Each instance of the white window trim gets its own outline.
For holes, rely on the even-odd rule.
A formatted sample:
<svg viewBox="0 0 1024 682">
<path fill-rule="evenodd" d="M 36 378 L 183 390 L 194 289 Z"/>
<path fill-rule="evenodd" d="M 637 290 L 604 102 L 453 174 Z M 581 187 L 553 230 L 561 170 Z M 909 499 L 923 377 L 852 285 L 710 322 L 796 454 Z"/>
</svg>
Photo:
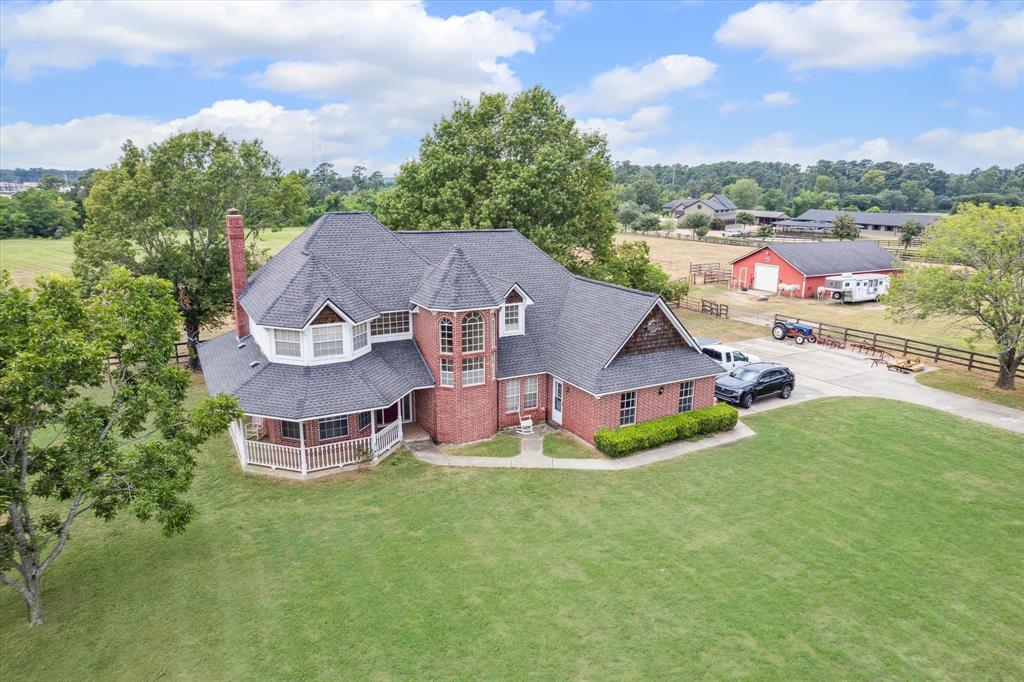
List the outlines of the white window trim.
<svg viewBox="0 0 1024 682">
<path fill-rule="evenodd" d="M 275 358 L 290 362 L 301 362 L 303 359 L 304 352 L 303 334 L 301 330 L 281 328 L 272 328 L 270 331 L 270 341 L 272 345 L 272 354 Z M 298 335 L 298 343 L 299 355 L 294 355 L 282 354 L 278 353 L 277 336 L 277 332 L 286 332 Z M 295 343 L 293 340 L 286 343 Z"/>
<path fill-rule="evenodd" d="M 473 355 L 486 352 L 488 347 L 487 330 L 487 322 L 483 315 L 475 311 L 468 314 L 461 319 L 458 324 L 459 328 L 459 345 L 462 355 Z M 480 341 L 479 348 L 472 350 L 466 350 L 466 341 L 467 337 L 466 322 L 472 315 L 476 315 L 480 321 L 480 332 L 479 337 Z"/>
<path fill-rule="evenodd" d="M 504 304 L 499 311 L 499 336 L 504 337 L 508 336 L 525 335 L 525 304 L 521 302 Z M 514 308 L 518 309 L 518 324 L 517 328 L 511 330 L 506 327 L 505 314 L 506 308 Z"/>
<path fill-rule="evenodd" d="M 524 410 L 531 410 L 539 408 L 540 403 L 539 400 L 540 390 L 539 377 L 534 376 L 524 378 L 522 397 L 522 405 Z M 533 395 L 533 405 L 528 405 L 528 396 Z M 532 392 L 530 389 L 530 382 L 533 382 L 535 388 Z"/>
<path fill-rule="evenodd" d="M 470 387 L 482 385 L 486 383 L 486 364 L 485 356 L 481 355 L 473 355 L 471 356 L 462 358 L 460 368 L 460 381 L 462 387 Z M 466 377 L 467 371 L 464 366 L 466 361 L 475 361 L 480 360 L 481 366 L 479 370 L 468 370 L 472 372 L 480 371 L 480 380 L 469 383 L 466 382 Z"/>
<path fill-rule="evenodd" d="M 680 383 L 679 395 L 677 405 L 677 409 L 679 413 L 693 411 L 695 395 L 695 390 L 696 386 L 694 381 L 685 381 Z M 684 394 L 684 389 L 689 386 L 689 407 L 685 410 L 680 409 Z"/>
<path fill-rule="evenodd" d="M 444 388 L 454 388 L 455 384 L 455 366 L 453 357 L 442 357 L 439 366 L 439 385 Z M 451 363 L 451 370 L 446 372 L 443 368 L 443 361 L 447 361 Z M 450 382 L 446 382 L 445 379 L 446 375 L 450 377 Z"/>
<path fill-rule="evenodd" d="M 377 335 L 372 333 L 372 324 L 374 320 L 370 320 L 370 338 L 371 342 L 385 342 L 397 340 L 408 340 L 413 338 L 412 318 L 410 311 L 396 310 L 394 311 L 386 311 L 382 312 L 380 317 L 390 314 L 405 313 L 409 322 L 407 332 Z"/>
<path fill-rule="evenodd" d="M 310 358 L 316 362 L 332 359 L 342 358 L 346 357 L 349 346 L 346 339 L 345 328 L 345 323 L 330 323 L 332 324 L 311 325 L 309 329 L 310 343 Z M 316 356 L 315 352 L 314 331 L 318 329 L 332 328 L 335 327 L 340 327 L 342 331 L 342 340 L 343 352 L 339 354 Z"/>
<path fill-rule="evenodd" d="M 514 380 L 506 383 L 505 398 L 505 413 L 518 413 L 520 410 L 520 402 L 521 398 L 519 380 Z M 513 399 L 513 393 L 514 393 L 515 408 L 510 408 L 510 405 Z"/>
<path fill-rule="evenodd" d="M 625 391 L 620 394 L 619 413 L 619 425 L 620 427 L 633 425 L 637 423 L 638 395 L 636 391 Z M 624 423 L 623 420 L 624 411 L 623 404 L 623 398 L 628 395 L 632 395 L 632 416 L 630 421 Z"/>
</svg>

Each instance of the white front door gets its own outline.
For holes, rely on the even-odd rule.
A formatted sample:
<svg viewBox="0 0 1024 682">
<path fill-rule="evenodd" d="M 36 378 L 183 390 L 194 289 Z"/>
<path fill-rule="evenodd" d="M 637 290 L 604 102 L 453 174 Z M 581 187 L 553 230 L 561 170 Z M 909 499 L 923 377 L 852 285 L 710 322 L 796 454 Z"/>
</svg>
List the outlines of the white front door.
<svg viewBox="0 0 1024 682">
<path fill-rule="evenodd" d="M 772 265 L 760 263 L 756 263 L 753 288 L 762 291 L 776 292 L 779 280 L 779 267 L 776 265 Z"/>
<path fill-rule="evenodd" d="M 562 423 L 563 400 L 564 390 L 564 386 L 562 381 L 558 379 L 553 379 L 552 396 L 552 421 L 558 424 Z"/>
</svg>

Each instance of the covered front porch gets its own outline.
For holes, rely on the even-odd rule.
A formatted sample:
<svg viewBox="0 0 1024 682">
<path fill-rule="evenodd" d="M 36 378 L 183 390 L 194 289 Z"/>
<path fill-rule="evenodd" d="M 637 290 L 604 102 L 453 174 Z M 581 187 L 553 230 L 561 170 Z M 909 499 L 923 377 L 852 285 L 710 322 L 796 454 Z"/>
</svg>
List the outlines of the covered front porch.
<svg viewBox="0 0 1024 682">
<path fill-rule="evenodd" d="M 301 478 L 369 464 L 376 464 L 399 446 L 405 438 L 404 422 L 415 428 L 412 422 L 412 392 L 388 407 L 300 420 L 287 420 L 274 417 L 247 414 L 231 424 L 230 431 L 236 454 L 243 469 L 265 473 L 297 474 Z"/>
</svg>

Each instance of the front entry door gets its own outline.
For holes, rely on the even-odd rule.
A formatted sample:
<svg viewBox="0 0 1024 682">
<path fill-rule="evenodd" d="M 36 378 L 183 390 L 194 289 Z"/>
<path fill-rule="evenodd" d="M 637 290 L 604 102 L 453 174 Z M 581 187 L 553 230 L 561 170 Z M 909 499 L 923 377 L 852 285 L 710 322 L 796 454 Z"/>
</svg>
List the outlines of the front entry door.
<svg viewBox="0 0 1024 682">
<path fill-rule="evenodd" d="M 564 386 L 562 381 L 558 379 L 553 379 L 552 412 L 552 421 L 558 424 L 562 423 L 563 400 L 564 392 Z"/>
</svg>

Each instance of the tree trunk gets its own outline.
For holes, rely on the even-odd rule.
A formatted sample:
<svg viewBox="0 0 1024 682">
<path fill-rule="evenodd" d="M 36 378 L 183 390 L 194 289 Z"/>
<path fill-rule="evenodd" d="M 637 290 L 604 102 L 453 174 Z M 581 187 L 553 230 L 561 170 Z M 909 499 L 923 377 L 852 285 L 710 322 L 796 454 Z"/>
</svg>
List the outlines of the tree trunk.
<svg viewBox="0 0 1024 682">
<path fill-rule="evenodd" d="M 196 371 L 200 369 L 200 362 L 198 354 L 199 326 L 197 322 L 187 317 L 184 323 L 184 329 L 187 341 L 189 358 L 188 367 L 191 371 Z"/>
<path fill-rule="evenodd" d="M 41 594 L 41 585 L 39 577 L 29 581 L 26 586 L 27 592 L 23 594 L 28 609 L 29 623 L 30 626 L 41 625 L 44 619 L 44 615 Z"/>
<path fill-rule="evenodd" d="M 1007 350 L 999 354 L 999 375 L 996 383 L 996 387 L 1008 390 L 1013 390 L 1015 385 L 1015 376 L 1018 369 L 1024 359 L 1024 353 L 1017 354 L 1015 350 Z"/>
</svg>

